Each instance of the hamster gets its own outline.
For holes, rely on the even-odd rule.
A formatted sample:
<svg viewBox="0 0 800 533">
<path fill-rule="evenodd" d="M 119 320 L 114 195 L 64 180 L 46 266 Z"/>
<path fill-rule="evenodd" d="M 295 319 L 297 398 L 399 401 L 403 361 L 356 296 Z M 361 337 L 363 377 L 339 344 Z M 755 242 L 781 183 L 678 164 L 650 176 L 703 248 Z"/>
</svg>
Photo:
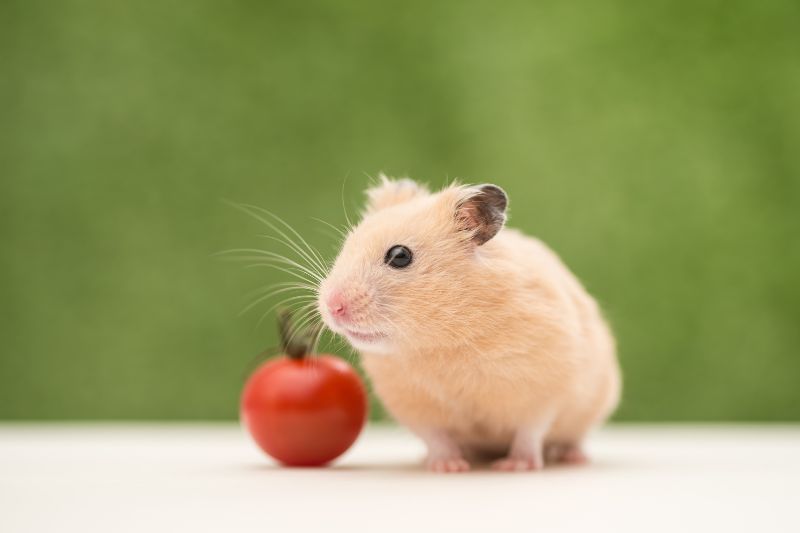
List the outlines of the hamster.
<svg viewBox="0 0 800 533">
<path fill-rule="evenodd" d="M 496 185 L 451 185 L 436 193 L 409 179 L 394 180 L 381 175 L 380 183 L 366 191 L 367 201 L 361 222 L 348 233 L 331 270 L 319 286 L 317 303 L 322 319 L 332 331 L 345 337 L 361 356 L 364 369 L 389 413 L 423 440 L 427 448 L 427 467 L 437 472 L 463 472 L 478 460 L 494 459 L 493 468 L 504 471 L 539 470 L 548 462 L 584 463 L 584 442 L 590 430 L 604 422 L 616 407 L 620 395 L 621 379 L 612 335 L 597 304 L 554 252 L 539 240 L 505 227 L 508 201 L 506 193 Z"/>
</svg>

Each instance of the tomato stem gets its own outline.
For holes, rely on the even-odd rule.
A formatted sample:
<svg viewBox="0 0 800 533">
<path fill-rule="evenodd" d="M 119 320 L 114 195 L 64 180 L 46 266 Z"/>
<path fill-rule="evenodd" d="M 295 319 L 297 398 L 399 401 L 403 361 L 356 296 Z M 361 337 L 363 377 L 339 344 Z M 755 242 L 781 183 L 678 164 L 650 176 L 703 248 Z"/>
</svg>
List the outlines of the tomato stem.
<svg viewBox="0 0 800 533">
<path fill-rule="evenodd" d="M 298 327 L 293 322 L 293 315 L 291 310 L 284 309 L 278 312 L 278 324 L 281 348 L 286 355 L 291 359 L 300 360 L 310 353 L 313 347 L 312 345 L 319 335 L 321 324 L 317 324 L 309 327 Z"/>
</svg>

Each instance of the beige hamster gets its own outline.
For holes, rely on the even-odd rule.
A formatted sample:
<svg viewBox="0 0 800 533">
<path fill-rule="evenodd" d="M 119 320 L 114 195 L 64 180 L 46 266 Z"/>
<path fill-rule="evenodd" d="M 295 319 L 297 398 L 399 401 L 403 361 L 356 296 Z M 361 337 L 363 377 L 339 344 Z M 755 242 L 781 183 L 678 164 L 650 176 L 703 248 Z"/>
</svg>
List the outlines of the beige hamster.
<svg viewBox="0 0 800 533">
<path fill-rule="evenodd" d="M 392 416 L 423 439 L 428 449 L 427 467 L 438 472 L 468 471 L 472 459 L 495 457 L 494 468 L 501 470 L 538 470 L 547 462 L 584 462 L 583 444 L 589 431 L 603 422 L 617 406 L 621 385 L 614 340 L 595 301 L 546 244 L 506 227 L 507 195 L 495 185 L 466 186 L 452 185 L 434 194 L 410 179 L 391 180 L 381 175 L 381 182 L 367 191 L 368 202 L 361 222 L 349 233 L 327 278 L 320 284 L 318 307 L 327 327 L 346 338 L 359 353 L 374 389 Z"/>
</svg>

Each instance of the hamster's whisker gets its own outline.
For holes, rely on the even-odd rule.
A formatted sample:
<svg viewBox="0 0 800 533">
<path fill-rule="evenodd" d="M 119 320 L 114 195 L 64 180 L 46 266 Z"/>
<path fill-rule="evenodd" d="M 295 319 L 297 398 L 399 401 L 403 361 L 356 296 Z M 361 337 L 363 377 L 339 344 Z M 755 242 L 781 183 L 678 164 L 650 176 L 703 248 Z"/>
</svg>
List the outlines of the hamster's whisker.
<svg viewBox="0 0 800 533">
<path fill-rule="evenodd" d="M 315 318 L 316 308 L 312 306 L 312 308 L 299 315 L 301 318 L 295 320 L 291 328 L 286 342 L 289 344 L 294 340 L 297 335 L 306 330 L 313 322 Z"/>
<path fill-rule="evenodd" d="M 283 245 L 290 249 L 292 251 L 298 254 L 299 258 L 307 264 L 309 268 L 313 270 L 322 276 L 326 275 L 327 269 L 325 261 L 320 257 L 316 257 L 312 258 L 308 256 L 299 253 L 295 243 L 290 243 L 283 239 L 269 234 L 259 234 L 259 236 L 274 241 Z M 315 249 L 313 254 L 319 254 Z"/>
<path fill-rule="evenodd" d="M 315 260 L 311 255 L 290 238 L 287 234 L 274 224 L 262 216 L 258 214 L 260 212 L 272 217 L 276 216 L 264 209 L 255 205 L 231 203 L 234 207 L 247 214 L 259 221 L 276 233 L 282 238 L 281 242 L 290 248 L 310 264 L 314 264 Z"/>
<path fill-rule="evenodd" d="M 289 298 L 285 298 L 279 302 L 276 303 L 265 312 L 268 314 L 282 306 L 291 307 L 292 302 L 300 303 L 304 303 L 307 305 L 316 305 L 317 299 L 313 296 L 306 294 L 298 294 L 297 296 L 293 296 Z"/>
<path fill-rule="evenodd" d="M 312 217 L 312 219 L 323 224 L 337 232 L 337 233 L 341 238 L 342 240 L 346 238 L 347 234 L 345 230 L 320 218 Z"/>
<path fill-rule="evenodd" d="M 308 260 L 303 256 L 299 256 L 298 259 L 303 261 L 307 268 L 314 271 L 318 276 L 322 277 L 326 277 L 329 267 L 326 265 L 318 265 L 317 263 L 313 263 Z M 276 242 L 281 244 L 285 246 L 289 245 L 281 239 L 271 235 L 267 234 L 259 234 L 259 236 Z M 290 250 L 294 251 L 294 248 L 289 247 Z M 295 259 L 287 258 L 293 260 Z"/>
<path fill-rule="evenodd" d="M 319 296 L 315 287 L 299 283 L 295 284 L 289 283 L 291 284 L 277 284 L 265 286 L 253 291 L 251 291 L 245 296 L 245 300 L 252 301 L 251 299 L 256 298 L 260 299 L 263 296 L 270 298 L 279 294 L 295 291 L 300 294 L 305 294 L 316 299 Z"/>
<path fill-rule="evenodd" d="M 320 272 L 324 275 L 327 271 L 325 268 L 326 263 L 324 259 L 318 251 L 306 241 L 306 240 L 298 231 L 279 216 L 267 210 L 261 208 L 257 208 L 263 212 L 272 217 L 280 223 L 294 235 L 296 236 L 309 252 L 316 260 L 315 265 L 320 268 Z"/>
<path fill-rule="evenodd" d="M 341 337 L 337 336 L 336 339 L 337 344 L 337 348 L 339 352 L 344 352 L 346 358 L 351 364 L 356 365 L 357 363 L 356 357 L 357 359 L 356 353 L 348 343 Z"/>
<path fill-rule="evenodd" d="M 318 331 L 314 339 L 312 346 L 312 353 L 318 353 L 319 345 L 322 338 L 324 332 L 328 329 L 326 325 L 320 320 L 317 326 L 319 326 Z"/>
<path fill-rule="evenodd" d="M 252 248 L 236 249 L 227 251 L 220 255 L 239 254 L 238 260 L 255 261 L 246 268 L 267 267 L 288 274 L 300 281 L 270 286 L 260 289 L 253 295 L 255 299 L 244 307 L 240 314 L 244 314 L 262 303 L 280 295 L 287 295 L 281 301 L 273 304 L 259 319 L 257 326 L 279 306 L 296 307 L 294 312 L 296 315 L 290 339 L 313 324 L 319 330 L 314 333 L 314 350 L 316 350 L 325 328 L 317 308 L 319 286 L 326 278 L 333 261 L 326 261 L 323 257 L 297 230 L 276 214 L 255 205 L 230 202 L 232 206 L 261 222 L 275 233 L 261 236 L 277 242 L 291 251 L 292 258 L 276 252 Z M 347 233 L 326 222 L 321 221 L 338 232 L 343 239 Z M 352 230 L 352 224 L 347 216 L 349 226 Z M 343 188 L 342 199 L 344 205 Z"/>
<path fill-rule="evenodd" d="M 273 311 L 282 306 L 289 307 L 291 302 L 295 302 L 300 303 L 304 302 L 311 303 L 316 303 L 316 298 L 312 295 L 304 295 L 297 295 L 286 298 L 272 305 L 262 316 L 262 317 L 269 314 Z"/>
<path fill-rule="evenodd" d="M 299 307 L 293 309 L 291 304 L 286 306 L 286 307 L 292 310 L 293 314 L 299 313 L 311 307 L 316 305 L 316 299 L 309 301 L 302 305 L 299 305 Z M 280 307 L 282 302 L 277 303 L 279 304 L 274 305 L 269 309 L 262 314 L 257 322 L 256 327 L 259 327 L 264 320 L 270 315 L 272 311 Z"/>
<path fill-rule="evenodd" d="M 272 260 L 301 270 L 319 282 L 323 279 L 322 275 L 317 271 L 305 266 L 290 258 L 278 253 L 270 251 L 253 248 L 240 248 L 234 249 L 226 250 L 217 254 L 231 260 L 238 260 L 242 261 L 255 260 Z M 236 254 L 255 254 L 253 255 L 234 255 Z"/>
<path fill-rule="evenodd" d="M 299 289 L 292 287 L 283 287 L 266 292 L 266 294 L 260 296 L 248 304 L 240 311 L 239 316 L 243 315 L 259 304 L 280 294 L 293 291 L 298 291 Z M 300 296 L 311 299 L 315 299 L 317 297 L 313 294 L 303 294 L 298 296 Z"/>
<path fill-rule="evenodd" d="M 273 218 L 280 218 L 269 211 L 260 207 L 249 204 L 241 204 L 233 203 L 234 206 L 257 220 L 261 222 L 274 231 L 284 239 L 282 242 L 291 248 L 300 255 L 310 262 L 313 262 L 311 257 L 292 239 L 283 231 L 268 220 L 258 214 L 258 212 L 262 213 Z M 281 223 L 286 224 L 281 219 Z"/>
<path fill-rule="evenodd" d="M 291 246 L 297 253 L 305 258 L 310 263 L 320 268 L 324 268 L 324 262 L 318 252 L 290 225 L 277 215 L 263 208 L 257 206 L 246 204 L 241 204 L 247 209 L 258 211 L 278 222 L 299 240 L 302 245 L 305 246 L 305 250 L 293 239 L 282 230 L 262 217 L 257 217 L 285 240 L 285 244 Z"/>
<path fill-rule="evenodd" d="M 265 267 L 275 269 L 291 275 L 305 282 L 310 283 L 317 283 L 312 279 L 306 277 L 300 272 L 287 268 L 282 267 L 273 263 L 263 262 L 258 263 L 253 263 L 245 266 L 245 268 L 254 268 Z"/>
<path fill-rule="evenodd" d="M 304 321 L 313 317 L 314 313 L 318 312 L 317 311 L 316 306 L 316 301 L 309 301 L 301 306 L 295 310 L 293 318 L 293 325 L 294 329 L 302 329 Z"/>
<path fill-rule="evenodd" d="M 316 294 L 317 290 L 316 286 L 311 284 L 298 282 L 278 282 L 280 283 L 269 284 L 255 289 L 249 292 L 244 297 L 248 299 L 279 288 L 294 289 L 300 291 L 308 291 Z"/>
<path fill-rule="evenodd" d="M 324 335 L 328 329 L 326 325 L 318 313 L 315 317 L 314 327 L 318 329 L 314 339 L 312 346 L 312 352 L 315 354 L 319 353 L 319 346 Z"/>
<path fill-rule="evenodd" d="M 308 330 L 309 327 L 318 322 L 315 308 L 307 309 L 302 315 L 301 313 L 301 318 L 297 320 L 296 330 L 298 333 L 302 331 Z"/>
<path fill-rule="evenodd" d="M 344 196 L 345 188 L 347 180 L 349 176 L 348 172 L 343 180 L 342 185 L 340 192 L 341 203 L 344 213 L 347 224 L 348 231 L 352 231 L 354 226 L 349 217 L 345 203 Z"/>
<path fill-rule="evenodd" d="M 293 272 L 301 275 L 301 277 L 295 276 L 305 285 L 305 289 L 313 290 L 320 282 L 316 277 L 301 266 L 276 258 L 264 257 L 244 257 L 236 259 L 243 261 L 252 261 L 243 268 L 265 267 L 270 266 L 283 271 L 283 268 L 286 267 Z"/>
<path fill-rule="evenodd" d="M 356 365 L 355 354 L 343 336 L 329 329 L 323 322 L 322 325 L 324 330 L 330 333 L 327 344 L 324 348 L 328 351 L 344 356 L 351 364 Z"/>
</svg>

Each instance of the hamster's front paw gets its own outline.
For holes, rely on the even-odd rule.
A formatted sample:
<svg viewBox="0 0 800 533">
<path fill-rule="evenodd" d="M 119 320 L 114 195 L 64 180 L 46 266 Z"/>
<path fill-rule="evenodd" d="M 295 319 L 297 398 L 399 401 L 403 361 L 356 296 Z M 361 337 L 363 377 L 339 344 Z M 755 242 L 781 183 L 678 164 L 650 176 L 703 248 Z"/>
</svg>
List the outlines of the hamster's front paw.
<svg viewBox="0 0 800 533">
<path fill-rule="evenodd" d="M 434 428 L 415 428 L 415 433 L 425 441 L 428 451 L 426 462 L 427 467 L 430 471 L 442 473 L 448 473 L 465 472 L 470 470 L 470 465 L 463 457 L 462 453 L 458 445 L 446 431 Z"/>
<path fill-rule="evenodd" d="M 470 464 L 464 459 L 457 455 L 430 455 L 426 461 L 427 468 L 431 471 L 441 473 L 449 473 L 466 472 L 470 470 Z"/>
</svg>

